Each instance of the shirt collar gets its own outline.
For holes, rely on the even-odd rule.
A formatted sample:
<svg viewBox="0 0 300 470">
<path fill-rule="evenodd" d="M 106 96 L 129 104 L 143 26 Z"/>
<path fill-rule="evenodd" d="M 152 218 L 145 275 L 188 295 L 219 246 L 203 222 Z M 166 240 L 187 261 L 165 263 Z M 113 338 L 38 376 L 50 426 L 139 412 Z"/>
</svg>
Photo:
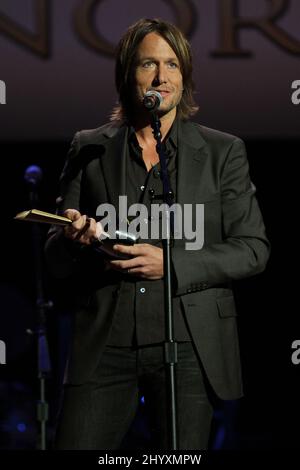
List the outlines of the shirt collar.
<svg viewBox="0 0 300 470">
<path fill-rule="evenodd" d="M 178 118 L 175 119 L 168 133 L 163 141 L 165 148 L 167 158 L 173 157 L 176 153 L 178 145 Z M 141 150 L 136 136 L 134 127 L 130 125 L 128 135 L 128 142 L 131 148 L 136 156 L 140 156 Z"/>
</svg>

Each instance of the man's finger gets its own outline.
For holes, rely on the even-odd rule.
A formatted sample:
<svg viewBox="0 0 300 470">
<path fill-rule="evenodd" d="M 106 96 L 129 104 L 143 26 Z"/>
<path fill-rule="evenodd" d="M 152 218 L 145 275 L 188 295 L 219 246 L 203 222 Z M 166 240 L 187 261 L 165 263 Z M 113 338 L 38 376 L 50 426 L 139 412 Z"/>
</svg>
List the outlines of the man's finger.
<svg viewBox="0 0 300 470">
<path fill-rule="evenodd" d="M 143 261 L 141 257 L 136 257 L 129 260 L 111 260 L 110 263 L 111 265 L 125 270 L 128 269 L 140 267 L 143 265 Z"/>
<path fill-rule="evenodd" d="M 134 256 L 142 255 L 145 254 L 145 245 L 141 245 L 137 244 L 132 246 L 129 246 L 121 244 L 115 244 L 113 247 L 114 250 L 118 252 Z"/>
<path fill-rule="evenodd" d="M 68 218 L 73 222 L 79 220 L 81 216 L 81 214 L 78 210 L 74 209 L 68 209 L 64 211 L 63 215 Z"/>
<path fill-rule="evenodd" d="M 92 220 L 88 217 L 87 216 L 86 221 L 82 229 L 77 232 L 75 238 L 74 238 L 75 240 L 79 240 L 84 233 L 89 229 L 90 225 L 90 221 Z"/>
</svg>

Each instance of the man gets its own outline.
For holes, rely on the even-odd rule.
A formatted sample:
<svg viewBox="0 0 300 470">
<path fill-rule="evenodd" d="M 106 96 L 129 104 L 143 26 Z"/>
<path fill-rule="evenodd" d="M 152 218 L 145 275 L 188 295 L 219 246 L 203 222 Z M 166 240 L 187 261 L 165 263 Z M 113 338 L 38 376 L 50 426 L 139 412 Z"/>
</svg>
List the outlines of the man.
<svg viewBox="0 0 300 470">
<path fill-rule="evenodd" d="M 121 40 L 117 52 L 116 83 L 120 104 L 114 111 L 111 123 L 95 130 L 83 131 L 76 134 L 62 176 L 58 210 L 74 222 L 69 228 L 51 228 L 46 249 L 49 266 L 57 277 L 67 279 L 72 287 L 69 297 L 76 306 L 72 343 L 66 376 L 63 403 L 57 435 L 57 449 L 114 449 L 119 447 L 135 415 L 140 394 L 144 394 L 152 435 L 152 448 L 168 448 L 168 425 L 163 355 L 165 334 L 163 300 L 163 254 L 160 240 L 140 240 L 133 246 L 115 245 L 115 254 L 127 254 L 131 258 L 110 260 L 98 257 L 91 247 L 104 229 L 96 215 L 101 204 L 110 203 L 117 208 L 119 196 L 128 196 L 128 206 L 137 202 L 151 209 L 150 191 L 159 197 L 162 192 L 159 160 L 150 123 L 150 114 L 143 106 L 143 99 L 147 91 L 156 90 L 164 99 L 158 110 L 171 185 L 177 203 L 182 206 L 204 204 L 204 246 L 200 249 L 187 250 L 185 239 L 175 239 L 172 256 L 174 326 L 178 349 L 176 372 L 179 449 L 206 449 L 212 416 L 211 394 L 215 394 L 223 399 L 234 399 L 242 396 L 242 389 L 234 301 L 230 281 L 257 274 L 264 269 L 268 258 L 269 248 L 260 211 L 254 195 L 255 189 L 249 178 L 248 165 L 243 142 L 238 138 L 192 123 L 188 119 L 197 109 L 193 100 L 192 65 L 189 44 L 176 27 L 164 21 L 143 19 L 130 27 Z"/>
</svg>

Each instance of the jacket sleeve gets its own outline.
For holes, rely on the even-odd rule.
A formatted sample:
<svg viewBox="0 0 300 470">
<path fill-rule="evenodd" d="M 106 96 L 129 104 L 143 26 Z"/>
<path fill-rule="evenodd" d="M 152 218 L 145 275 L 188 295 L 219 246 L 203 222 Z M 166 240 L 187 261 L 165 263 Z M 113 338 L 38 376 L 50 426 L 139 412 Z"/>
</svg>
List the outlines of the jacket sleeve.
<svg viewBox="0 0 300 470">
<path fill-rule="evenodd" d="M 83 249 L 79 244 L 68 239 L 64 235 L 62 227 L 56 226 L 51 226 L 47 238 L 45 248 L 45 254 L 48 267 L 52 275 L 57 278 L 67 278 L 79 269 L 80 260 Z M 80 192 L 82 170 L 78 162 L 80 146 L 79 141 L 80 133 L 77 133 L 72 141 L 65 165 L 60 178 L 60 193 L 57 199 L 57 208 L 56 212 L 61 215 L 65 210 L 70 208 L 80 210 L 80 206 L 81 190 Z"/>
<path fill-rule="evenodd" d="M 269 256 L 270 245 L 266 236 L 263 220 L 255 195 L 256 190 L 250 179 L 248 163 L 244 143 L 239 139 L 235 139 L 232 144 L 228 153 L 220 175 L 221 200 L 222 230 L 222 239 L 220 243 L 209 244 L 205 239 L 202 249 L 194 251 L 187 250 L 184 245 L 175 245 L 172 252 L 172 263 L 177 282 L 176 295 L 181 295 L 206 289 L 213 286 L 248 277 L 256 274 L 264 270 Z"/>
</svg>

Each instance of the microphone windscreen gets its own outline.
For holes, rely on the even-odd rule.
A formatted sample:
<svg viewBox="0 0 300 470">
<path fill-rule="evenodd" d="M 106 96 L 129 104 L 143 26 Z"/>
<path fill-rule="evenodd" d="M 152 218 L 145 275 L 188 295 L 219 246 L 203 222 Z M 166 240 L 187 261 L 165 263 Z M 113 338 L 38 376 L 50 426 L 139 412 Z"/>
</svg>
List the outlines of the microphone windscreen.
<svg viewBox="0 0 300 470">
<path fill-rule="evenodd" d="M 35 185 L 39 183 L 42 179 L 43 175 L 42 169 L 38 166 L 36 165 L 32 165 L 26 168 L 24 175 L 24 178 L 27 183 Z"/>
</svg>

